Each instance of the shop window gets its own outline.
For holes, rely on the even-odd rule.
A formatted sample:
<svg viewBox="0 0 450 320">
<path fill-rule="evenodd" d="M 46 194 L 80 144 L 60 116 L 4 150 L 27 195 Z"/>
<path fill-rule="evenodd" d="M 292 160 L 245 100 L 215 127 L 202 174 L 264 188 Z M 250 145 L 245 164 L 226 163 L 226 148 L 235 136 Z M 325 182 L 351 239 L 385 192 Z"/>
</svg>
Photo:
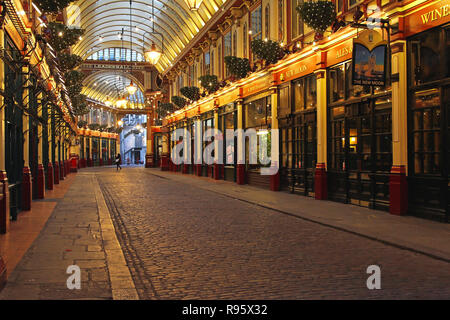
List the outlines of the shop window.
<svg viewBox="0 0 450 320">
<path fill-rule="evenodd" d="M 371 87 L 369 86 L 352 85 L 352 67 L 351 62 L 347 62 L 342 64 L 335 67 L 329 69 L 329 99 L 331 103 L 337 102 L 342 100 L 349 99 L 353 97 L 359 97 L 371 94 Z M 386 91 L 387 88 L 383 87 L 384 88 L 377 88 L 377 90 L 381 90 Z"/>
<path fill-rule="evenodd" d="M 441 79 L 446 76 L 449 76 L 449 66 L 446 71 L 443 67 L 445 64 L 444 60 L 445 54 L 444 46 L 445 42 L 443 38 L 442 29 L 436 27 L 436 29 L 429 31 L 414 38 L 411 42 L 411 53 L 410 57 L 411 61 L 411 67 L 410 71 L 411 83 L 416 86 L 425 83 Z M 446 56 L 447 62 L 450 60 L 448 53 Z"/>
<path fill-rule="evenodd" d="M 414 172 L 417 174 L 438 174 L 441 170 L 440 157 L 441 147 L 440 143 L 441 139 L 441 108 L 440 89 L 431 89 L 415 92 L 413 100 L 413 113 L 412 118 L 414 128 L 413 133 Z"/>
<path fill-rule="evenodd" d="M 296 7 L 304 2 L 304 0 L 291 0 L 291 9 L 292 17 L 291 15 L 292 30 L 291 28 L 292 35 L 292 39 L 294 39 L 302 35 L 303 35 L 304 31 L 303 22 L 301 18 L 296 9 Z"/>
<path fill-rule="evenodd" d="M 294 87 L 294 112 L 302 111 L 308 109 L 316 108 L 317 100 L 317 93 L 316 84 L 317 80 L 315 75 L 312 75 L 295 81 L 293 85 Z"/>
<path fill-rule="evenodd" d="M 289 91 L 290 87 L 286 86 L 288 87 L 281 88 L 279 92 L 279 104 L 278 117 L 280 118 L 284 118 L 288 116 L 291 112 L 290 103 L 290 98 Z"/>
<path fill-rule="evenodd" d="M 259 127 L 262 128 L 266 126 L 271 123 L 271 106 L 267 97 L 251 102 L 245 105 L 245 124 L 246 128 L 255 128 Z"/>
</svg>

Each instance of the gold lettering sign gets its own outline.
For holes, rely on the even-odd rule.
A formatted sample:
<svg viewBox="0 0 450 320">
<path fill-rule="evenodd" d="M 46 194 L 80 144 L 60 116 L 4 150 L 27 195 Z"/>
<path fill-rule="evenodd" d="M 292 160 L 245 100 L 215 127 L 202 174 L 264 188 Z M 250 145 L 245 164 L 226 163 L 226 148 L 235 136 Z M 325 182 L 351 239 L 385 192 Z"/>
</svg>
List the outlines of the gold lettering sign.
<svg viewBox="0 0 450 320">
<path fill-rule="evenodd" d="M 420 10 L 413 13 L 405 17 L 405 35 L 408 36 L 419 33 L 436 26 L 442 25 L 450 21 L 450 0 L 438 0 Z"/>
<path fill-rule="evenodd" d="M 351 54 L 353 50 L 352 49 L 351 47 L 346 47 L 342 48 L 338 50 L 337 51 L 336 55 L 336 59 L 339 59 L 347 55 Z"/>
<path fill-rule="evenodd" d="M 427 24 L 436 20 L 442 19 L 450 14 L 450 4 L 449 6 L 448 4 L 441 7 L 428 12 L 421 15 L 421 19 L 423 24 Z"/>
</svg>

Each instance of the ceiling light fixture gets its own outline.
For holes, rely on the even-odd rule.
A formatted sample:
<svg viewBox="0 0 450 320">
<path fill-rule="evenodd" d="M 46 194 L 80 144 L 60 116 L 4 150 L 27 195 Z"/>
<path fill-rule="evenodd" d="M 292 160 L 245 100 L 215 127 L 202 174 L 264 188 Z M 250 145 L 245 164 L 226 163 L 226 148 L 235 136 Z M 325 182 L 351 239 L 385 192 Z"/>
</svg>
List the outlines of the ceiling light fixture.
<svg viewBox="0 0 450 320">
<path fill-rule="evenodd" d="M 132 36 L 132 0 L 130 0 L 130 54 L 132 57 L 132 45 L 133 41 Z M 126 88 L 126 89 L 129 94 L 130 95 L 134 95 L 136 92 L 138 88 L 134 85 L 132 79 L 130 83 Z M 131 60 L 130 69 L 130 76 L 132 73 L 132 62 Z"/>
<path fill-rule="evenodd" d="M 158 50 L 154 42 L 152 40 L 152 44 L 150 48 L 151 49 L 144 50 L 144 57 L 146 61 L 152 65 L 156 65 L 161 57 L 163 53 L 159 50 Z M 145 34 L 148 33 L 156 34 L 161 36 L 161 41 L 162 49 L 164 49 L 164 35 L 158 32 L 155 32 L 154 25 L 154 0 L 152 0 L 152 16 L 151 20 L 152 24 L 152 31 L 150 32 L 146 31 L 143 35 L 143 46 L 145 46 Z"/>
</svg>

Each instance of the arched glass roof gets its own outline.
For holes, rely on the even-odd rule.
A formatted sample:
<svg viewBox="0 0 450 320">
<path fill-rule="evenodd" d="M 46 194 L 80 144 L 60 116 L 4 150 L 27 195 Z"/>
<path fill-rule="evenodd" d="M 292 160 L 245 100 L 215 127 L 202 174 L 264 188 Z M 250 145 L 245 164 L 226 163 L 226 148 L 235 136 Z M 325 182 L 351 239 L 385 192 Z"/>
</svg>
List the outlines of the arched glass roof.
<svg viewBox="0 0 450 320">
<path fill-rule="evenodd" d="M 131 62 L 129 61 L 138 62 L 143 62 L 145 61 L 144 57 L 141 53 L 134 50 L 132 52 L 130 49 L 118 48 L 105 48 L 107 49 L 102 49 L 98 51 L 87 57 L 87 60 L 111 61 L 120 61 Z"/>
<path fill-rule="evenodd" d="M 74 53 L 85 59 L 125 62 L 134 61 L 142 61 L 143 51 L 151 47 L 152 41 L 162 52 L 162 56 L 155 67 L 160 73 L 170 66 L 176 57 L 227 0 L 203 0 L 197 11 L 190 11 L 184 0 L 79 0 L 72 3 L 65 11 L 67 25 L 82 28 L 86 31 L 81 40 L 72 48 Z M 116 101 L 124 92 L 131 79 L 139 88 L 138 92 L 128 99 L 138 104 L 144 104 L 145 100 L 144 94 L 145 90 L 139 82 L 128 73 L 118 74 L 113 71 L 103 71 L 92 74 L 85 79 L 83 93 L 92 99 L 103 102 L 110 100 Z"/>
<path fill-rule="evenodd" d="M 136 108 L 144 107 L 145 102 L 145 98 L 141 84 L 129 74 L 114 74 L 110 72 L 97 72 L 84 79 L 83 84 L 84 85 L 82 93 L 86 95 L 88 98 L 105 103 L 108 99 L 112 104 L 112 106 L 123 96 L 129 101 L 134 104 Z M 128 95 L 126 88 L 130 83 L 132 79 L 134 84 L 138 86 L 138 89 L 134 95 Z"/>
<path fill-rule="evenodd" d="M 80 42 L 74 48 L 74 53 L 86 58 L 101 49 L 123 46 L 128 49 L 132 43 L 133 49 L 141 52 L 151 46 L 152 40 L 163 52 L 163 56 L 155 67 L 161 72 L 168 67 L 173 60 L 221 6 L 227 0 L 203 0 L 197 11 L 190 11 L 185 0 L 131 0 L 131 29 L 130 25 L 130 1 L 108 0 L 80 0 L 73 3 L 66 11 L 68 24 L 85 29 L 85 34 Z M 162 48 L 162 36 L 151 32 L 154 31 L 164 36 L 164 48 Z M 124 29 L 123 37 L 117 37 Z"/>
</svg>

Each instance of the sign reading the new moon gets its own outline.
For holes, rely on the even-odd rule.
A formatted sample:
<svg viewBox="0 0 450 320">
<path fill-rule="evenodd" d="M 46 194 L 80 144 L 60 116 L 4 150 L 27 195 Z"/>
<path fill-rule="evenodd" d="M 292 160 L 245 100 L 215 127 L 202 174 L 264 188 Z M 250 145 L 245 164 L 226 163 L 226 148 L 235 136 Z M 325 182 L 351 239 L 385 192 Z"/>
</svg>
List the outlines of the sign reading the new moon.
<svg viewBox="0 0 450 320">
<path fill-rule="evenodd" d="M 379 32 L 372 30 L 364 30 L 354 39 L 353 44 L 352 85 L 379 86 L 384 86 L 386 81 L 387 51 L 387 41 L 383 40 Z"/>
</svg>

